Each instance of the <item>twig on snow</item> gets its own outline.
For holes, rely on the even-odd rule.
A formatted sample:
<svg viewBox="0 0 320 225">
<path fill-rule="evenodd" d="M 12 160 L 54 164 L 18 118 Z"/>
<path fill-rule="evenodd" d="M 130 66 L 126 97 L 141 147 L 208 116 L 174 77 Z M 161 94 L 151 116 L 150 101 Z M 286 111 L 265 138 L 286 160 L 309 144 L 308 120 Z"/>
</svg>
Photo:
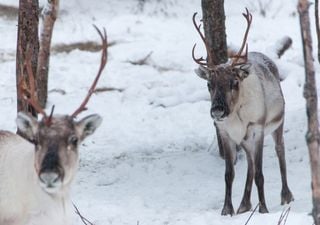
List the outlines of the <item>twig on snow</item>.
<svg viewBox="0 0 320 225">
<path fill-rule="evenodd" d="M 121 88 L 107 87 L 99 87 L 101 88 L 96 88 L 94 91 L 94 93 L 109 92 L 115 91 L 119 92 L 123 92 L 125 90 Z"/>
<path fill-rule="evenodd" d="M 289 214 L 290 212 L 291 207 L 290 206 L 286 209 L 284 209 L 280 216 L 279 220 L 277 225 L 285 225 Z"/>
<path fill-rule="evenodd" d="M 94 224 L 84 217 L 80 212 L 76 205 L 73 203 L 73 205 L 75 209 L 76 214 L 79 216 L 83 223 L 83 224 L 88 225 L 94 225 Z"/>
<path fill-rule="evenodd" d="M 251 213 L 245 224 L 246 225 L 248 224 L 251 219 L 253 215 L 256 211 L 259 205 L 260 205 L 259 202 Z"/>
<path fill-rule="evenodd" d="M 144 58 L 137 60 L 133 61 L 131 60 L 126 61 L 130 63 L 133 65 L 145 65 L 147 64 L 147 60 L 149 59 L 153 52 L 152 50 L 151 52 L 147 54 Z"/>
</svg>

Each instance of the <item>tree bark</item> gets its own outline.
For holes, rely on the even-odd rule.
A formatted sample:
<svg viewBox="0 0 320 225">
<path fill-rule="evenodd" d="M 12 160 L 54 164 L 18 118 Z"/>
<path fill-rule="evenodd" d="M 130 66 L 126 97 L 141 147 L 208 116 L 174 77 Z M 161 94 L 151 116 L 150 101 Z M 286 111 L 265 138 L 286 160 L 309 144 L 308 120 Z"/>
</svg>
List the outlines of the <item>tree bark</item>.
<svg viewBox="0 0 320 225">
<path fill-rule="evenodd" d="M 37 65 L 39 48 L 38 31 L 38 11 L 39 7 L 38 0 L 20 0 L 19 3 L 18 29 L 18 33 L 16 59 L 16 76 L 17 98 L 17 112 L 21 111 L 28 112 L 37 117 L 37 113 L 34 108 L 21 98 L 22 95 L 20 86 L 23 82 L 24 85 L 30 86 L 26 69 L 26 63 L 28 59 L 31 64 L 33 74 L 35 75 L 37 70 Z"/>
<path fill-rule="evenodd" d="M 318 60 L 320 63 L 320 31 L 319 16 L 319 7 L 318 0 L 315 0 L 315 17 L 316 29 L 318 44 Z"/>
<path fill-rule="evenodd" d="M 40 42 L 40 47 L 38 59 L 37 74 L 37 84 L 38 90 L 37 90 L 39 105 L 44 109 L 47 101 L 48 85 L 49 62 L 50 56 L 50 51 L 52 34 L 55 21 L 57 17 L 58 10 L 59 4 L 59 0 L 48 0 L 47 4 L 44 8 L 42 14 L 42 20 L 43 20 L 42 24 Z"/>
<path fill-rule="evenodd" d="M 227 62 L 228 58 L 227 51 L 227 47 L 226 34 L 225 23 L 224 0 L 201 0 L 202 8 L 203 19 L 204 29 L 205 36 L 210 50 L 210 54 L 208 53 L 212 58 L 210 63 L 210 58 L 207 60 L 210 65 L 214 64 L 215 65 L 221 64 Z M 221 157 L 224 158 L 224 150 L 221 143 L 219 131 L 216 125 L 215 128 L 218 142 L 219 152 Z"/>
<path fill-rule="evenodd" d="M 317 112 L 318 108 L 317 103 L 317 93 L 316 86 L 315 73 L 312 52 L 312 43 L 310 27 L 309 12 L 308 12 L 310 4 L 308 0 L 299 0 L 298 6 L 298 10 L 300 18 L 301 33 L 303 45 L 303 50 L 305 66 L 305 77 L 304 96 L 306 100 L 306 108 L 308 120 L 308 130 L 306 136 L 306 140 L 309 152 L 311 170 L 312 188 L 312 193 L 313 207 L 312 214 L 316 225 L 320 225 L 320 175 L 319 152 L 319 125 Z"/>
<path fill-rule="evenodd" d="M 226 38 L 225 23 L 224 0 L 201 0 L 202 7 L 203 21 L 204 27 L 204 31 L 210 50 L 211 55 L 213 59 L 211 60 L 214 62 L 208 62 L 216 65 L 227 62 L 228 58 L 227 53 L 227 45 Z"/>
</svg>

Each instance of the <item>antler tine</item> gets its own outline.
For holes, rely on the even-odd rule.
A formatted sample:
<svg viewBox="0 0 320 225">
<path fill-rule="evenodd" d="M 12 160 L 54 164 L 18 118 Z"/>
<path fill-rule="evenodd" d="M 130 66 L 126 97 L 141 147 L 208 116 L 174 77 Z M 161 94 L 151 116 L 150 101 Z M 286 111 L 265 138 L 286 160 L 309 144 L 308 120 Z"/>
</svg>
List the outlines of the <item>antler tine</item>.
<svg viewBox="0 0 320 225">
<path fill-rule="evenodd" d="M 31 66 L 31 50 L 27 49 L 26 57 L 23 57 L 26 59 L 24 63 L 24 66 L 22 66 L 21 71 L 23 71 L 23 67 L 25 67 L 29 81 L 29 87 L 27 87 L 27 85 L 23 83 L 23 79 L 21 76 L 21 80 L 19 82 L 19 86 L 21 95 L 20 98 L 24 100 L 35 109 L 36 112 L 42 114 L 44 119 L 48 118 L 45 112 L 42 108 L 38 103 L 37 98 L 35 84 L 35 80 L 33 72 Z M 19 50 L 22 55 L 22 50 L 20 45 Z"/>
<path fill-rule="evenodd" d="M 50 125 L 52 122 L 53 113 L 55 108 L 55 105 L 53 105 L 51 109 L 51 111 L 49 117 L 47 117 L 46 122 L 47 125 Z"/>
<path fill-rule="evenodd" d="M 195 27 L 203 42 L 205 46 L 207 52 L 208 62 L 211 63 L 213 58 L 212 58 L 209 46 L 208 45 L 207 41 L 205 37 L 201 31 L 200 28 L 201 28 L 201 24 L 198 25 L 196 22 L 195 18 L 197 14 L 197 12 L 195 12 L 192 18 L 194 26 Z M 208 63 L 204 63 L 205 59 L 202 58 L 204 57 L 196 58 L 194 52 L 196 45 L 196 43 L 193 47 L 192 52 L 192 57 L 197 64 L 205 66 L 208 66 Z"/>
<path fill-rule="evenodd" d="M 198 64 L 203 66 L 207 66 L 208 64 L 204 61 L 206 61 L 203 57 L 197 58 L 196 59 L 194 51 L 196 46 L 196 45 L 195 43 L 192 49 L 192 57 L 194 61 Z"/>
<path fill-rule="evenodd" d="M 103 28 L 103 33 L 99 30 L 97 26 L 93 25 L 100 37 L 102 42 L 102 53 L 101 58 L 100 67 L 96 76 L 89 90 L 87 95 L 84 100 L 79 107 L 71 116 L 71 117 L 75 117 L 80 113 L 85 110 L 86 110 L 86 107 L 85 107 L 93 93 L 94 93 L 95 88 L 105 66 L 107 62 L 107 49 L 108 47 L 107 36 L 105 28 Z"/>
<path fill-rule="evenodd" d="M 235 58 L 235 59 L 232 63 L 233 66 L 235 66 L 240 58 L 243 58 L 244 58 L 246 62 L 247 58 L 247 49 L 246 51 L 246 55 L 245 53 L 244 57 L 241 56 L 245 46 L 246 46 L 246 43 L 248 35 L 252 20 L 252 15 L 246 7 L 246 13 L 243 13 L 243 15 L 245 18 L 247 22 L 247 27 L 243 40 L 240 50 L 238 52 L 233 58 Z"/>
<path fill-rule="evenodd" d="M 241 65 L 245 63 L 247 61 L 248 49 L 248 44 L 246 44 L 245 54 L 243 55 L 237 56 L 233 56 L 230 58 L 236 58 L 237 60 L 237 62 L 235 62 L 231 65 L 236 66 Z M 245 61 L 239 62 L 238 62 L 239 59 L 243 59 Z"/>
</svg>

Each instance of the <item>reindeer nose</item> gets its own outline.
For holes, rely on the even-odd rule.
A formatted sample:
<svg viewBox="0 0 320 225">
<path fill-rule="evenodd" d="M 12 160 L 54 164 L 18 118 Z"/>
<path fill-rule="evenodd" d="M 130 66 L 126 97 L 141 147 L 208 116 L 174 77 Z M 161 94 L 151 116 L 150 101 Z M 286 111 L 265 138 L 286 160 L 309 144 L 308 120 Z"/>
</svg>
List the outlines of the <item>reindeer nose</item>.
<svg viewBox="0 0 320 225">
<path fill-rule="evenodd" d="M 60 177 L 58 173 L 52 172 L 44 172 L 40 174 L 39 178 L 42 183 L 46 185 L 45 186 L 48 188 L 51 188 L 56 186 L 56 184 L 60 182 Z"/>
<path fill-rule="evenodd" d="M 212 106 L 210 111 L 211 117 L 214 119 L 218 119 L 219 121 L 219 119 L 223 118 L 224 114 L 225 114 L 224 107 L 219 105 L 215 106 Z"/>
</svg>

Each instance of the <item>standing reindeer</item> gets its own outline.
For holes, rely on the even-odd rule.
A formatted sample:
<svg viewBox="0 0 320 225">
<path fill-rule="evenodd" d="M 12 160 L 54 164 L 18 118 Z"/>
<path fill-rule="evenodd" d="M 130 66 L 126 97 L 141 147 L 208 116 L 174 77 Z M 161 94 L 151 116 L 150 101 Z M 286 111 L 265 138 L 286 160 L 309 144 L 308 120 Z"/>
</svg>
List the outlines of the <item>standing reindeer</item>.
<svg viewBox="0 0 320 225">
<path fill-rule="evenodd" d="M 6 131 L 0 131 L 0 225 L 71 225 L 73 212 L 72 208 L 72 204 L 69 196 L 70 186 L 77 170 L 79 162 L 79 154 L 78 149 L 81 142 L 88 136 L 94 133 L 101 123 L 102 119 L 99 115 L 95 114 L 87 116 L 80 121 L 76 121 L 75 117 L 84 110 L 87 103 L 94 90 L 98 80 L 107 62 L 107 39 L 106 32 L 103 34 L 96 28 L 102 40 L 102 54 L 100 68 L 96 77 L 85 99 L 78 109 L 72 115 L 53 115 L 47 116 L 43 109 L 39 105 L 35 95 L 34 88 L 21 91 L 27 96 L 20 96 L 36 109 L 37 112 L 43 115 L 42 121 L 40 121 L 23 112 L 19 112 L 17 118 L 17 126 L 22 133 L 29 141 L 13 133 Z M 29 81 L 34 80 L 33 75 L 29 73 Z"/>
<path fill-rule="evenodd" d="M 241 203 L 236 213 L 242 213 L 250 210 L 252 206 L 250 198 L 253 180 L 254 179 L 258 190 L 259 204 L 259 212 L 264 213 L 268 212 L 265 201 L 264 190 L 264 178 L 262 170 L 263 149 L 264 135 L 272 134 L 275 144 L 275 149 L 279 160 L 282 184 L 281 199 L 281 205 L 293 201 L 293 196 L 288 187 L 287 180 L 284 143 L 283 136 L 284 110 L 285 103 L 281 89 L 278 69 L 273 61 L 263 54 L 258 52 L 248 52 L 248 47 L 246 44 L 247 37 L 252 20 L 252 16 L 247 9 L 244 15 L 247 22 L 247 27 L 241 48 L 237 54 L 235 55 L 226 63 L 218 65 L 213 65 L 207 41 L 200 30 L 200 26 L 195 22 L 196 12 L 193 16 L 193 22 L 195 27 L 206 47 L 208 63 L 203 57 L 196 58 L 194 52 L 196 44 L 192 51 L 192 56 L 194 60 L 200 66 L 195 71 L 198 76 L 206 80 L 211 97 L 211 108 L 210 113 L 219 131 L 221 144 L 224 152 L 225 162 L 225 182 L 226 184 L 224 205 L 221 214 L 224 215 L 234 215 L 234 209 L 232 203 L 232 185 L 234 177 L 234 163 L 236 151 L 236 145 L 240 145 L 245 150 L 248 165 L 245 189 Z M 245 45 L 247 49 L 243 53 Z"/>
</svg>

